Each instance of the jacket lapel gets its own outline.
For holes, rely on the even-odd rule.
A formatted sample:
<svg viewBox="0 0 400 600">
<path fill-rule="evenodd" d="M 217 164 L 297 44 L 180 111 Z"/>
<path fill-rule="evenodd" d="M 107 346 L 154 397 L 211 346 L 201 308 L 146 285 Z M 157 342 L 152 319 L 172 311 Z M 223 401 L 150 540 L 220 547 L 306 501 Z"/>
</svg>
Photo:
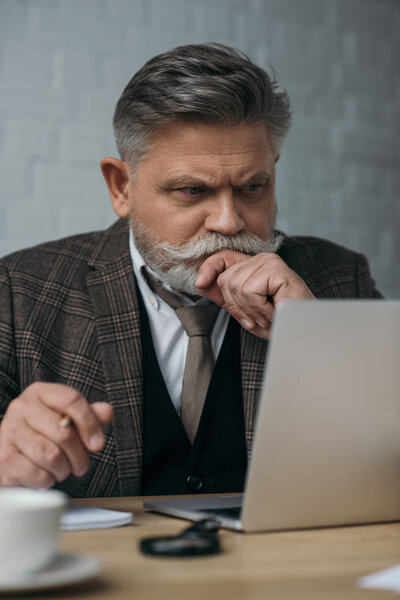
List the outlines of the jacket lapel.
<svg viewBox="0 0 400 600">
<path fill-rule="evenodd" d="M 241 331 L 241 348 L 242 390 L 244 402 L 244 413 L 245 423 L 246 445 L 248 458 L 250 458 L 252 443 L 253 443 L 255 422 L 259 397 L 261 389 L 264 371 L 264 367 L 266 352 L 268 346 L 268 342 L 248 332 L 242 328 Z"/>
<path fill-rule="evenodd" d="M 91 268 L 86 278 L 89 293 L 92 303 L 99 348 L 104 371 L 105 383 L 108 400 L 114 409 L 113 433 L 119 478 L 119 494 L 124 495 L 139 495 L 141 485 L 142 455 L 142 396 L 143 390 L 140 321 L 132 263 L 129 251 L 128 230 L 127 224 L 123 222 L 118 223 L 108 230 L 97 247 L 89 263 Z"/>
</svg>

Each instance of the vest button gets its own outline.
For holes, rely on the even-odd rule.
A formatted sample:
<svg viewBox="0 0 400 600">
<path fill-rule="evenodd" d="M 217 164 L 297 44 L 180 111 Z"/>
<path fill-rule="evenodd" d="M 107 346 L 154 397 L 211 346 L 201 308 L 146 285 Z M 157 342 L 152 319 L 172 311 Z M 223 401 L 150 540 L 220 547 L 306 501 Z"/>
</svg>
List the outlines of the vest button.
<svg viewBox="0 0 400 600">
<path fill-rule="evenodd" d="M 203 480 L 199 477 L 195 475 L 189 475 L 187 478 L 187 484 L 190 490 L 194 492 L 198 492 L 202 489 L 203 485 Z"/>
</svg>

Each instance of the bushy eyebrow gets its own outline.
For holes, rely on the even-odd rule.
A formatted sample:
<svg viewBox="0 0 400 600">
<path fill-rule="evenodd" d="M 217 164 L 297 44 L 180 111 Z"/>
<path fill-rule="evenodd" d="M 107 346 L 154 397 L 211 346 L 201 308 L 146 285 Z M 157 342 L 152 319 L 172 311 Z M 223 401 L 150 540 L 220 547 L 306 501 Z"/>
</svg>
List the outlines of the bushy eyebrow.
<svg viewBox="0 0 400 600">
<path fill-rule="evenodd" d="M 185 187 L 212 187 L 211 183 L 189 175 L 184 175 L 182 176 L 175 177 L 172 179 L 170 179 L 162 186 L 166 189 L 171 189 L 169 190 Z"/>
<path fill-rule="evenodd" d="M 242 186 L 248 185 L 254 183 L 259 184 L 263 184 L 268 183 L 271 179 L 271 174 L 265 171 L 263 171 L 255 174 L 250 177 L 239 185 Z"/>
<path fill-rule="evenodd" d="M 168 180 L 162 187 L 165 189 L 171 190 L 186 187 L 192 187 L 213 188 L 214 186 L 213 182 L 203 180 L 194 176 L 186 175 L 181 175 Z M 271 174 L 265 171 L 261 171 L 252 175 L 244 181 L 240 183 L 240 185 L 234 187 L 240 187 L 251 184 L 266 184 L 271 178 Z"/>
</svg>

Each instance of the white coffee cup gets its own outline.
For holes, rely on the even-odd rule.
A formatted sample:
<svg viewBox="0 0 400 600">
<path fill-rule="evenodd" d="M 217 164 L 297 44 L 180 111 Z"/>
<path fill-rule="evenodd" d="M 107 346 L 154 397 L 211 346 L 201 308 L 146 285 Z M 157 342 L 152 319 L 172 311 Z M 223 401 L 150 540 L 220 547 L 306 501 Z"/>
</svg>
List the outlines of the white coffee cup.
<svg viewBox="0 0 400 600">
<path fill-rule="evenodd" d="M 0 489 L 0 577 L 27 574 L 40 569 L 49 564 L 56 555 L 57 551 L 59 534 L 59 522 L 66 503 L 66 496 L 61 492 L 54 490 L 40 490 L 25 488 L 12 488 L 5 487 Z"/>
</svg>

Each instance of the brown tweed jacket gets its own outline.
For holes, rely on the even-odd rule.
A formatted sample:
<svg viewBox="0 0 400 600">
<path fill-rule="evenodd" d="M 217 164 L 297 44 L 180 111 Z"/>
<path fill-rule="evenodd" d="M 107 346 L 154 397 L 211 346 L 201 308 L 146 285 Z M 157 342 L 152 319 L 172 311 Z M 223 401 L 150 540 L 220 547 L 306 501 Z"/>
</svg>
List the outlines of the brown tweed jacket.
<svg viewBox="0 0 400 600">
<path fill-rule="evenodd" d="M 72 496 L 140 495 L 142 448 L 142 383 L 140 321 L 132 265 L 129 251 L 127 222 L 119 220 L 107 230 L 72 237 L 15 253 L 0 261 L 0 418 L 4 415 L 9 403 L 34 381 L 59 382 L 77 389 L 90 401 L 109 401 L 114 407 L 115 419 L 106 432 L 106 445 L 102 452 L 91 454 L 91 467 L 81 479 L 71 476 L 58 486 Z M 318 298 L 380 297 L 370 276 L 367 262 L 363 256 L 317 238 L 286 238 L 280 254 L 287 264 L 301 276 Z M 242 329 L 241 341 L 242 379 L 247 449 L 251 450 L 256 404 L 262 380 L 266 343 Z"/>
</svg>

